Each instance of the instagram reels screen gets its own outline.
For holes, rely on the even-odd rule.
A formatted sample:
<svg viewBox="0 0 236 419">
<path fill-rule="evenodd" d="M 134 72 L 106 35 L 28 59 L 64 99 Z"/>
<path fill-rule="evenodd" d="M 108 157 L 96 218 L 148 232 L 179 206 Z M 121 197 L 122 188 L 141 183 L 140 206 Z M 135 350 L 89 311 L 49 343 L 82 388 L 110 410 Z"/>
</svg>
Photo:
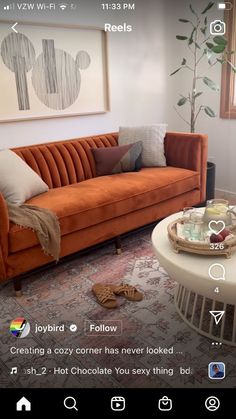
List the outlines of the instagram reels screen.
<svg viewBox="0 0 236 419">
<path fill-rule="evenodd" d="M 27 1 L 0 0 L 0 390 L 3 418 L 79 417 L 123 418 L 142 417 L 211 417 L 224 418 L 232 408 L 236 389 L 236 33 L 236 0 L 225 2 L 202 0 L 106 0 Z"/>
</svg>

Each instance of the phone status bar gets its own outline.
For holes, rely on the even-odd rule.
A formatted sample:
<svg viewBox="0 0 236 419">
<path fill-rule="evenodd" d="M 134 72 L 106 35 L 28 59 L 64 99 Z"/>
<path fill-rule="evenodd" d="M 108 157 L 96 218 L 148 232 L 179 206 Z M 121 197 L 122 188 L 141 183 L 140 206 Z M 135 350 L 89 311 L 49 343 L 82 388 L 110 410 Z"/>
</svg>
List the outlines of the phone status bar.
<svg viewBox="0 0 236 419">
<path fill-rule="evenodd" d="M 75 11 L 81 4 L 74 2 L 65 3 L 65 2 L 60 3 L 56 2 L 20 2 L 8 3 L 2 6 L 3 11 L 7 12 L 10 11 L 18 11 L 22 12 L 39 11 L 56 11 L 58 10 L 63 12 L 70 11 Z M 136 7 L 135 2 L 100 2 L 100 9 L 104 11 L 135 11 Z"/>
<path fill-rule="evenodd" d="M 74 3 L 63 3 L 43 2 L 18 2 L 14 3 L 10 3 L 3 5 L 2 4 L 2 9 L 7 12 L 8 11 L 23 11 L 27 12 L 32 11 L 52 11 L 61 10 L 62 12 L 70 10 L 76 10 L 78 6 L 78 4 Z"/>
</svg>

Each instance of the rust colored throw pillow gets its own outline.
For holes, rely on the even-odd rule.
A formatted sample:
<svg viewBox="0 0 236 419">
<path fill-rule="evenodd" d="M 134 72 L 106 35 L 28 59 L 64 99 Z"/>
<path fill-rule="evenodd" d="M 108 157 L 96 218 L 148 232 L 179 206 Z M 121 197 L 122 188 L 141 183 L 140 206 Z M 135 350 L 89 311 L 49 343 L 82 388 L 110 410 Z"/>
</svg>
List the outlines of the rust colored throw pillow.
<svg viewBox="0 0 236 419">
<path fill-rule="evenodd" d="M 121 146 L 99 148 L 95 148 L 91 149 L 95 160 L 96 168 L 96 175 L 99 176 L 107 175 L 124 172 L 137 171 L 141 169 L 142 165 L 141 159 L 142 147 L 142 142 L 140 141 L 135 143 Z"/>
</svg>

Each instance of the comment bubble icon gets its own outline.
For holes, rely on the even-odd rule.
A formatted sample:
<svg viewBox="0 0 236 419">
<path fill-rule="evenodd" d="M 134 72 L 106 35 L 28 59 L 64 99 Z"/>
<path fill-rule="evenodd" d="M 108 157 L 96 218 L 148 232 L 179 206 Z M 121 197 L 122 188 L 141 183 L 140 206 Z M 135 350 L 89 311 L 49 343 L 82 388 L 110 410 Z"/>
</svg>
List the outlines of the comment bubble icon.
<svg viewBox="0 0 236 419">
<path fill-rule="evenodd" d="M 218 263 L 213 263 L 209 268 L 208 273 L 211 279 L 218 281 L 221 280 L 225 280 L 225 268 L 222 264 Z"/>
</svg>

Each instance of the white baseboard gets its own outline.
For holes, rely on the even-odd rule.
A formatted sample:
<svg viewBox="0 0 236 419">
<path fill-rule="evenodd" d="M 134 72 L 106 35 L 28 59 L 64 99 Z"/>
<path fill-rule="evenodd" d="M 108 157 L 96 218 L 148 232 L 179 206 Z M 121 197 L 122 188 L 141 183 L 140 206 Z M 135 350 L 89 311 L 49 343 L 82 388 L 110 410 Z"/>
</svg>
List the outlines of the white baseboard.
<svg viewBox="0 0 236 419">
<path fill-rule="evenodd" d="M 216 197 L 229 200 L 232 199 L 236 199 L 236 192 L 220 189 L 216 188 L 215 191 Z"/>
</svg>

